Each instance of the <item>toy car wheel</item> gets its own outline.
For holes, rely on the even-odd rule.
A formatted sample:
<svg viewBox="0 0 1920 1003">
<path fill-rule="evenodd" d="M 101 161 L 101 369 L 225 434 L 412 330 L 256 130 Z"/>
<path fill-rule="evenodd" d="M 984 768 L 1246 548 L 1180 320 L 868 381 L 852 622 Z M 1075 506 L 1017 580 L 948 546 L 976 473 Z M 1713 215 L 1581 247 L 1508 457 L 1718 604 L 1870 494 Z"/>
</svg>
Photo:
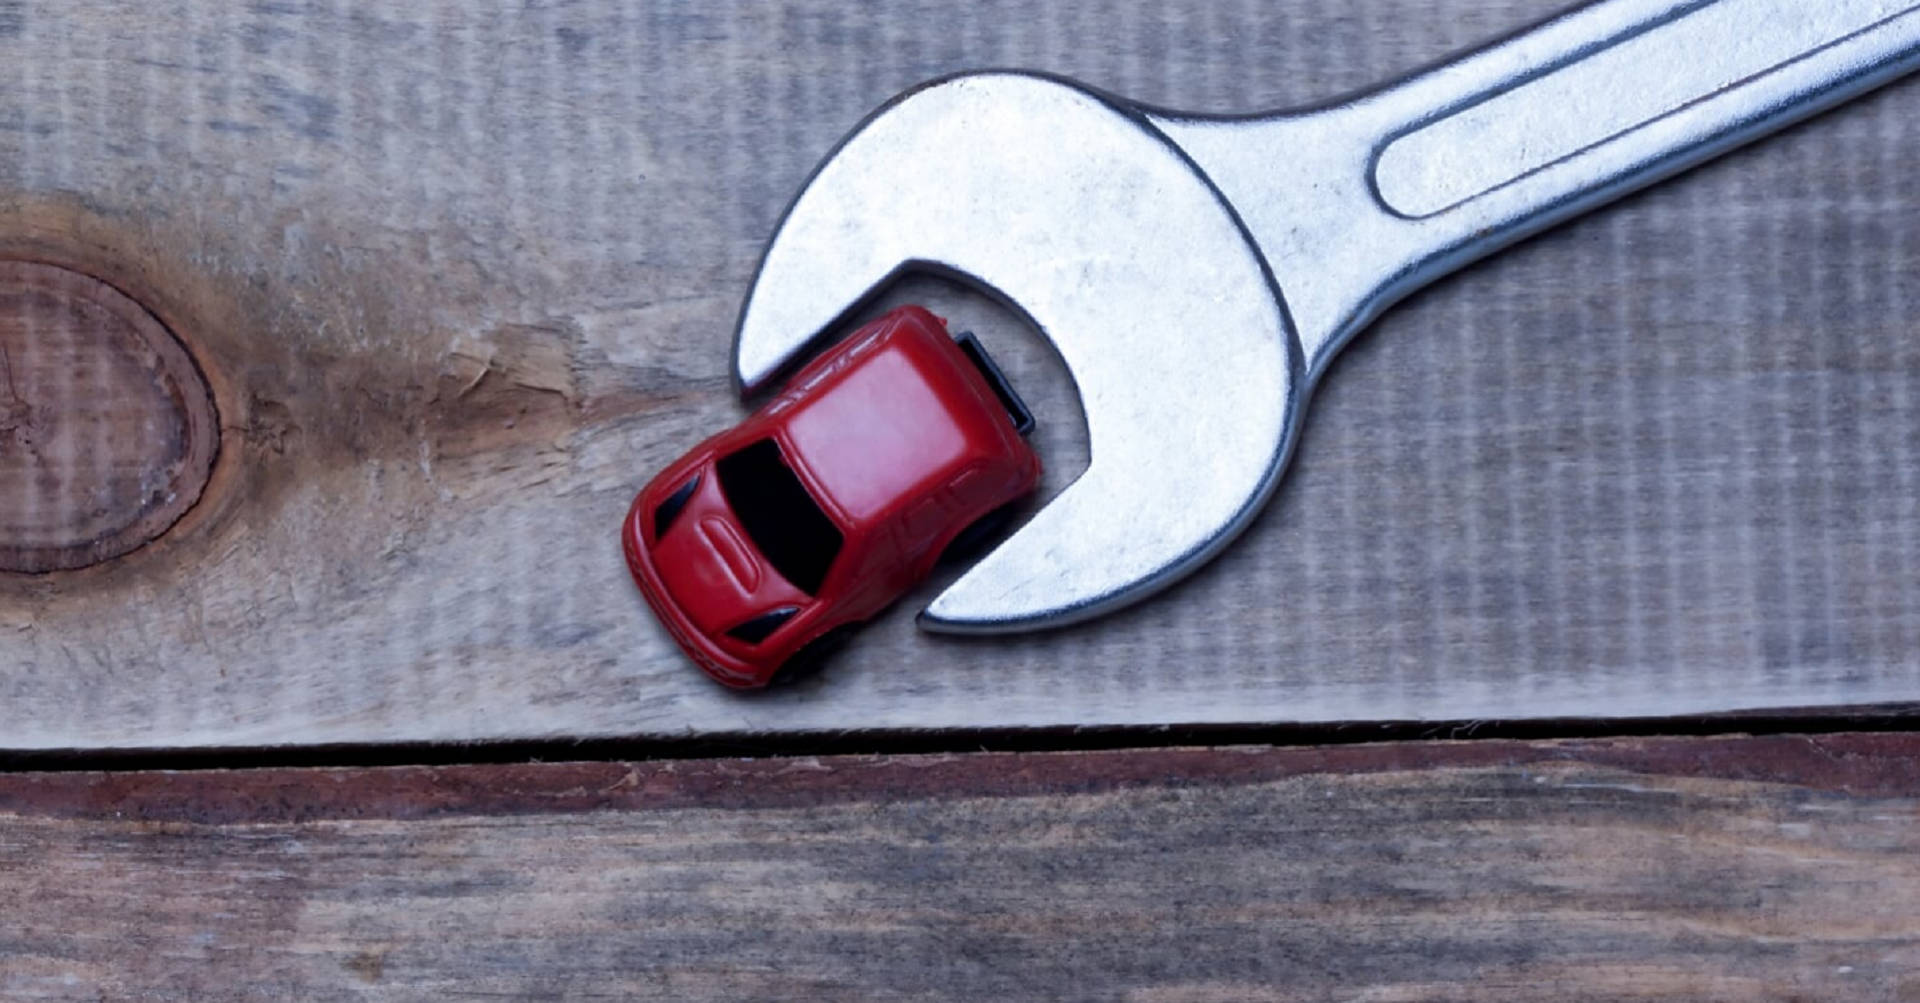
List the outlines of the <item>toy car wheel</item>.
<svg viewBox="0 0 1920 1003">
<path fill-rule="evenodd" d="M 1000 537 L 1013 522 L 1018 502 L 1006 504 L 987 513 L 958 533 L 942 552 L 938 560 L 938 564 L 951 564 L 969 561 L 981 555 L 993 541 Z"/>
<path fill-rule="evenodd" d="M 828 631 L 804 646 L 787 660 L 770 678 L 768 684 L 769 688 L 790 686 L 818 672 L 834 653 L 846 645 L 851 638 L 855 628 L 853 624 L 844 624 Z"/>
</svg>

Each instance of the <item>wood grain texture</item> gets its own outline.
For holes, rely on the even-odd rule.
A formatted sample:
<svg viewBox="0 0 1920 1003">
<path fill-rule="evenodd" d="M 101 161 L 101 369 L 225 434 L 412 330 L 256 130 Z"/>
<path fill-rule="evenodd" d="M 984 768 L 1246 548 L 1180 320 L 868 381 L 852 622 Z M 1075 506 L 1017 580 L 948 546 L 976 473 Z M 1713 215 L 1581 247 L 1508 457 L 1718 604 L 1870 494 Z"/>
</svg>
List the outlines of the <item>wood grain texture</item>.
<svg viewBox="0 0 1920 1003">
<path fill-rule="evenodd" d="M 199 500 L 213 467 L 219 440 L 218 421 L 207 384 L 176 338 L 136 302 L 94 278 L 44 263 L 0 260 L 0 486 L 0 572 L 34 573 L 81 568 L 136 550 L 171 527 Z"/>
<path fill-rule="evenodd" d="M 0 915 L 0 993 L 12 999 L 412 998 L 1367 1000 L 1912 1000 L 1920 997 L 1920 742 L 1908 735 L 1429 744 L 1355 747 L 383 769 L 0 776 L 0 873 L 10 904 Z"/>
<path fill-rule="evenodd" d="M 1296 463 L 1277 500 L 1224 558 L 1153 604 L 1068 632 L 990 643 L 919 637 L 903 603 L 812 686 L 760 700 L 720 692 L 681 662 L 625 578 L 615 534 L 622 511 L 647 474 L 741 413 L 726 384 L 726 337 L 762 244 L 788 198 L 841 133 L 892 93 L 938 73 L 995 64 L 1055 70 L 1157 104 L 1238 112 L 1315 100 L 1387 77 L 1554 12 L 1562 0 L 1414 0 L 1033 4 L 920 0 L 879 8 L 838 2 L 500 5 L 185 1 L 166 19 L 132 3 L 12 3 L 0 31 L 0 253 L 85 266 L 188 335 L 219 402 L 229 455 L 203 503 L 163 541 L 103 568 L 0 585 L 0 748 L 171 747 L 895 727 L 1661 715 L 1920 699 L 1920 173 L 1920 85 L 1903 84 L 1518 250 L 1414 299 L 1348 350 L 1316 397 Z M 1047 349 L 986 299 L 927 280 L 897 288 L 980 332 L 1039 413 L 1052 492 L 1085 463 L 1072 387 Z"/>
</svg>

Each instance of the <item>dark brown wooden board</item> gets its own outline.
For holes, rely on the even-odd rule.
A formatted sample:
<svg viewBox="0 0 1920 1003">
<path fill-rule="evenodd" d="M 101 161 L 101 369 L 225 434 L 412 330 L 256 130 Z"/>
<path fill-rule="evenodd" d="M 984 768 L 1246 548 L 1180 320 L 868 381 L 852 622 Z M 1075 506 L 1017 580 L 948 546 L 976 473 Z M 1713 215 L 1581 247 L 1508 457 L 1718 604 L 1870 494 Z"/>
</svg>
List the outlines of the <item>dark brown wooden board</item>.
<svg viewBox="0 0 1920 1003">
<path fill-rule="evenodd" d="M 615 537 L 623 510 L 649 473 L 742 413 L 727 384 L 727 336 L 764 240 L 810 169 L 860 117 L 903 87 L 982 65 L 1044 68 L 1159 105 L 1238 112 L 1309 102 L 1384 79 L 1557 11 L 1565 0 L 1108 0 L 1038 5 L 1010 0 L 412 3 L 313 0 L 62 3 L 0 2 L 0 255 L 70 265 L 133 297 L 193 349 L 218 403 L 223 445 L 203 501 L 156 544 L 92 569 L 0 579 L 0 748 L 203 747 L 893 728 L 1659 716 L 1920 700 L 1920 83 L 1905 83 L 1513 252 L 1410 301 L 1347 351 L 1315 398 L 1295 465 L 1275 502 L 1223 558 L 1152 604 L 1071 631 L 1007 641 L 933 639 L 914 631 L 911 600 L 885 617 L 814 685 L 755 701 L 719 691 L 679 658 L 628 582 Z M 896 288 L 979 332 L 1038 411 L 1051 492 L 1085 464 L 1085 440 L 1067 376 L 1014 317 L 981 297 L 925 281 Z"/>
<path fill-rule="evenodd" d="M 163 773 L 0 774 L 0 995 L 10 999 L 469 998 L 755 999 L 1446 1000 L 1920 1000 L 1920 740 L 1910 734 L 1448 743 L 1024 754 Z"/>
</svg>

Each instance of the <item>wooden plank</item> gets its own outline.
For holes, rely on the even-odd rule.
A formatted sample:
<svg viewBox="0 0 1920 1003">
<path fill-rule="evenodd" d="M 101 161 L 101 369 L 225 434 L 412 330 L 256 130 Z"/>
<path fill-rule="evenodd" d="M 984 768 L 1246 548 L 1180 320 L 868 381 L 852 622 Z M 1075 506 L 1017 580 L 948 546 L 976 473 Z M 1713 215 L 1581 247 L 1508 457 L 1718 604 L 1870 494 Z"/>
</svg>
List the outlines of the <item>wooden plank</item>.
<svg viewBox="0 0 1920 1003">
<path fill-rule="evenodd" d="M 1920 85 L 1904 84 L 1480 268 L 1409 303 L 1351 349 L 1319 393 L 1296 464 L 1278 500 L 1228 556 L 1155 603 L 1080 629 L 1010 642 L 921 638 L 902 604 L 812 687 L 757 700 L 720 692 L 681 662 L 624 577 L 614 526 L 646 475 L 740 413 L 725 381 L 727 332 L 764 238 L 809 169 L 862 114 L 899 89 L 936 74 L 985 64 L 1044 67 L 1159 104 L 1242 111 L 1326 98 L 1550 14 L 1563 0 L 1293 0 L 1264 4 L 911 0 L 884 8 L 835 2 L 509 5 L 185 1 L 165 19 L 134 3 L 8 5 L 0 26 L 0 255 L 75 266 L 133 297 L 191 346 L 217 398 L 226 443 L 206 499 L 161 542 L 99 568 L 0 579 L 0 748 L 186 747 L 975 726 L 1667 715 L 1920 700 L 1920 343 L 1912 329 L 1920 250 Z M 1039 412 L 1052 492 L 1085 462 L 1072 387 L 1048 351 L 987 299 L 927 280 L 897 288 L 982 333 Z"/>
<path fill-rule="evenodd" d="M 1920 995 L 1920 740 L 1908 734 L 1805 737 L 1460 743 L 928 757 L 117 774 L 0 775 L 0 868 L 11 906 L 0 915 L 0 994 L 20 999 L 434 998 L 1372 1000 L 1908 1000 Z"/>
</svg>

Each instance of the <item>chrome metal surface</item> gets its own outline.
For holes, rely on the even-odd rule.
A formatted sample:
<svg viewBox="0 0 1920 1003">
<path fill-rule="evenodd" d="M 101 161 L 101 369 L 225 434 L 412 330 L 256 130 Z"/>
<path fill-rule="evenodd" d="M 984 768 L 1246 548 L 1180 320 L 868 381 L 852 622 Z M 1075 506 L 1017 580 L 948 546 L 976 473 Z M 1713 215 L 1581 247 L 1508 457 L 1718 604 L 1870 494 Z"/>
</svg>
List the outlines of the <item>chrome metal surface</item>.
<svg viewBox="0 0 1920 1003">
<path fill-rule="evenodd" d="M 1079 387 L 1091 439 L 1088 471 L 946 591 L 924 615 L 928 626 L 957 631 L 1034 624 L 1092 615 L 1170 581 L 1224 544 L 1259 508 L 1284 462 L 1297 412 L 1300 360 L 1261 258 L 1214 187 L 1138 114 L 1074 86 L 1023 74 L 953 78 L 911 93 L 875 117 L 827 161 L 788 213 L 745 311 L 736 350 L 737 374 L 747 388 L 763 383 L 808 339 L 903 266 L 939 268 L 992 290 L 1022 311 L 1056 346 Z"/>
<path fill-rule="evenodd" d="M 1910 0 L 1611 0 L 1581 8 L 1460 60 L 1331 107 L 1241 120 L 1154 112 L 1155 124 L 1193 157 L 1239 212 L 1275 272 L 1307 354 L 1310 379 L 1317 379 L 1338 349 L 1389 305 L 1423 285 L 1512 243 L 1859 95 L 1920 67 L 1920 4 Z"/>
<path fill-rule="evenodd" d="M 1306 394 L 1339 347 L 1395 300 L 1438 277 L 1534 233 L 1920 68 L 1920 4 L 1910 0 L 1608 0 L 1574 11 L 1452 63 L 1330 107 L 1237 120 L 1139 108 L 1063 80 L 993 73 L 940 81 L 900 97 L 857 128 L 808 183 L 776 233 L 742 313 L 735 345 L 735 374 L 746 389 L 762 384 L 900 269 L 933 268 L 985 285 L 1022 311 L 1059 349 L 1085 402 L 1092 461 L 1085 475 L 933 602 L 922 621 L 932 629 L 1000 633 L 1053 625 L 1112 610 L 1173 582 L 1225 545 L 1269 497 L 1292 447 Z"/>
</svg>

